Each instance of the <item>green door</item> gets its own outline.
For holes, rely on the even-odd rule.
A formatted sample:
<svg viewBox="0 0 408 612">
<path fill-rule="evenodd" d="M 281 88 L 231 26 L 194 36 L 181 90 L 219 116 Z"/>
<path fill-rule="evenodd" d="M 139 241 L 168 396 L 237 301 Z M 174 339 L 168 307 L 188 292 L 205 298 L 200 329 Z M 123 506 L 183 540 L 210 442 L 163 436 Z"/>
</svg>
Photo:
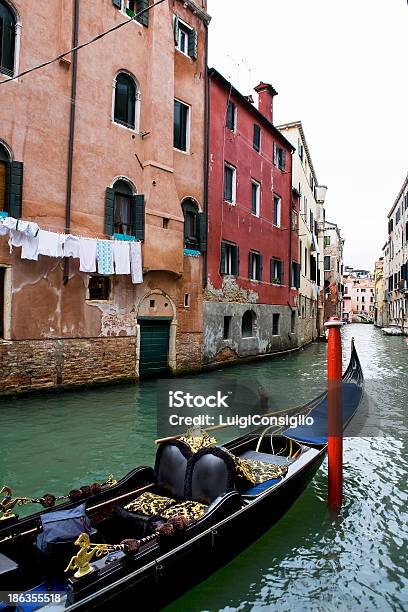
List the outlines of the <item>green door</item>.
<svg viewBox="0 0 408 612">
<path fill-rule="evenodd" d="M 139 320 L 141 336 L 140 343 L 140 360 L 139 373 L 141 377 L 156 376 L 167 372 L 169 368 L 168 363 L 170 320 L 157 319 L 153 318 Z"/>
</svg>

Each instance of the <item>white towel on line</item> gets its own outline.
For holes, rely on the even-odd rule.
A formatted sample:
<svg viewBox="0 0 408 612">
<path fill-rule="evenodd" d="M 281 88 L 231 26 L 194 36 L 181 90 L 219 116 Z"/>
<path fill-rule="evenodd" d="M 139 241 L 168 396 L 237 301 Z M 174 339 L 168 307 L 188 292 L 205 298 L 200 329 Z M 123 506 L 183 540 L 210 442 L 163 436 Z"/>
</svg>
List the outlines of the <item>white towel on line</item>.
<svg viewBox="0 0 408 612">
<path fill-rule="evenodd" d="M 121 275 L 121 274 L 125 275 L 130 274 L 130 259 L 129 242 L 117 240 L 113 242 L 113 251 L 115 267 L 115 273 Z"/>
<path fill-rule="evenodd" d="M 96 272 L 96 258 L 97 242 L 95 239 L 91 239 L 79 238 L 80 250 L 80 271 L 89 273 Z"/>
<path fill-rule="evenodd" d="M 130 242 L 130 258 L 131 266 L 132 284 L 138 284 L 143 283 L 142 255 L 141 252 L 141 242 L 140 241 L 136 242 Z"/>
<path fill-rule="evenodd" d="M 23 235 L 22 249 L 21 254 L 21 259 L 25 259 L 34 261 L 38 261 L 38 256 L 39 238 L 34 236 L 27 235 Z"/>
<path fill-rule="evenodd" d="M 80 258 L 80 245 L 79 238 L 70 234 L 66 236 L 64 246 L 64 256 L 67 257 Z"/>
<path fill-rule="evenodd" d="M 40 230 L 38 236 L 39 239 L 38 254 L 51 257 L 58 258 L 63 257 L 63 244 L 65 240 L 65 235 L 47 231 L 45 230 Z"/>
</svg>

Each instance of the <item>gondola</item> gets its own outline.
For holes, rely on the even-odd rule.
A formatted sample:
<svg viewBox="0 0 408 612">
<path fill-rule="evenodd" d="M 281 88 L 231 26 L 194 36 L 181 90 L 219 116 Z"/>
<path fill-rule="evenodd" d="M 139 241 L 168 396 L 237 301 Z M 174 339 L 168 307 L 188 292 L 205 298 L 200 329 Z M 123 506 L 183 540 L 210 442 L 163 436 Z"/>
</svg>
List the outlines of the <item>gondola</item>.
<svg viewBox="0 0 408 612">
<path fill-rule="evenodd" d="M 182 437 L 158 445 L 155 467 L 138 467 L 112 486 L 104 487 L 80 502 L 68 502 L 21 519 L 0 521 L 0 590 L 4 599 L 0 609 L 85 610 L 119 610 L 131 605 L 150 610 L 160 609 L 231 560 L 276 523 L 299 496 L 314 476 L 327 453 L 327 392 L 305 406 L 315 422 L 312 427 L 303 425 L 284 431 L 247 434 L 218 447 L 207 433 L 201 439 Z M 357 409 L 362 395 L 363 374 L 353 340 L 351 358 L 342 380 L 343 406 L 343 427 L 347 426 Z M 74 516 L 83 525 L 82 534 L 63 532 L 75 524 Z"/>
</svg>

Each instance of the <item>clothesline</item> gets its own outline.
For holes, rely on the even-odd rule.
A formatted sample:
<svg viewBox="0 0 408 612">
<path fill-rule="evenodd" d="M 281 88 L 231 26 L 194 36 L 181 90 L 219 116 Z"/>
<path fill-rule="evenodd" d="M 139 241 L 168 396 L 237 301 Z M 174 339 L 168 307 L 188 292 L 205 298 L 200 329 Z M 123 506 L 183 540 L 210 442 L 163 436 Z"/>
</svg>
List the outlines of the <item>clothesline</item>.
<svg viewBox="0 0 408 612">
<path fill-rule="evenodd" d="M 21 258 L 37 262 L 40 255 L 57 258 L 72 257 L 80 260 L 80 271 L 87 273 L 97 272 L 102 275 L 126 275 L 131 274 L 133 284 L 143 283 L 141 243 L 137 241 L 99 239 L 54 232 L 43 229 L 36 223 L 10 217 L 0 218 L 0 235 L 9 235 L 8 244 L 12 253 L 14 247 L 21 247 Z"/>
</svg>

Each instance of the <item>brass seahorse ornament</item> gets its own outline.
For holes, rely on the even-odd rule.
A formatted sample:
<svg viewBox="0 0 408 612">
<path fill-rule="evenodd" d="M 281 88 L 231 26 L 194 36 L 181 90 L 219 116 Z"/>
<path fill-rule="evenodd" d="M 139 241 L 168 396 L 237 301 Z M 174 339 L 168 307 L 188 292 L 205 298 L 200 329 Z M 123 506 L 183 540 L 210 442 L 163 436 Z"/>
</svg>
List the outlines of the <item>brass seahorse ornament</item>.
<svg viewBox="0 0 408 612">
<path fill-rule="evenodd" d="M 93 569 L 90 562 L 94 555 L 100 557 L 111 552 L 118 551 L 122 551 L 126 548 L 122 545 L 98 544 L 92 544 L 88 534 L 82 532 L 75 542 L 75 546 L 80 546 L 80 549 L 78 553 L 72 557 L 65 571 L 66 572 L 73 570 L 77 570 L 74 575 L 75 578 L 80 578 L 88 574 L 93 571 Z"/>
</svg>

